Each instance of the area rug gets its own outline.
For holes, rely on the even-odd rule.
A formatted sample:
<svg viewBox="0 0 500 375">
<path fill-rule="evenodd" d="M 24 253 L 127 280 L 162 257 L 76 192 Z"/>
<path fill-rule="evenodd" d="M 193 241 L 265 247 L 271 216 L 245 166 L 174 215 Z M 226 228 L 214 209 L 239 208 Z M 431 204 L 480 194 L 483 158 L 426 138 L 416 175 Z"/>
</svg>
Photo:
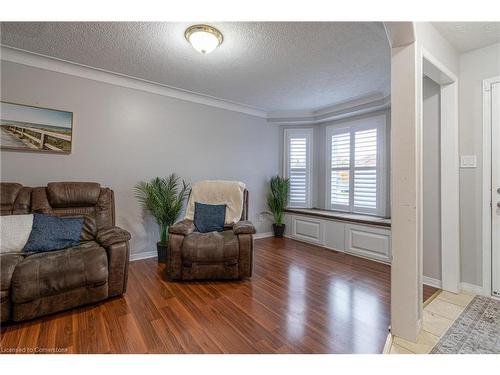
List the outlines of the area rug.
<svg viewBox="0 0 500 375">
<path fill-rule="evenodd" d="M 432 350 L 430 354 L 500 354 L 500 301 L 485 297 L 476 296 L 452 325 Z"/>
</svg>

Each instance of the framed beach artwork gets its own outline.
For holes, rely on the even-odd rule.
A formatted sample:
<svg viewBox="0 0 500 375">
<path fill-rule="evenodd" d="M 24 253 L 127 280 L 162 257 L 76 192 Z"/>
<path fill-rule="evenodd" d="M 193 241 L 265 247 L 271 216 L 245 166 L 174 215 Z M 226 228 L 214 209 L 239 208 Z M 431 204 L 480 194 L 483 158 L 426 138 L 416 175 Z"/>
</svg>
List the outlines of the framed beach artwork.
<svg viewBox="0 0 500 375">
<path fill-rule="evenodd" d="M 71 112 L 12 103 L 2 101 L 0 104 L 0 146 L 1 150 L 25 151 L 68 154 L 71 153 L 72 143 L 73 113 Z"/>
</svg>

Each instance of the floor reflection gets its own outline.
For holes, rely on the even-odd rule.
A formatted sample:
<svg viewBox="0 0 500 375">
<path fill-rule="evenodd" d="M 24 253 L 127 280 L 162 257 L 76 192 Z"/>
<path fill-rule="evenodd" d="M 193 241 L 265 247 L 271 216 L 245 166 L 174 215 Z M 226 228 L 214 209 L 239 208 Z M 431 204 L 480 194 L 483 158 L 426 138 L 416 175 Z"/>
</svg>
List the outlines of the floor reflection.
<svg viewBox="0 0 500 375">
<path fill-rule="evenodd" d="M 370 291 L 361 289 L 359 285 L 353 285 L 350 281 L 343 279 L 335 279 L 330 281 L 329 285 L 328 306 L 328 327 L 330 336 L 342 341 L 349 346 L 350 352 L 357 353 L 365 353 L 373 351 L 373 342 L 380 333 L 381 327 L 383 330 L 383 323 L 379 320 L 382 315 L 380 301 L 377 295 Z"/>
<path fill-rule="evenodd" d="M 304 334 L 304 327 L 307 316 L 306 315 L 306 270 L 293 265 L 289 268 L 288 275 L 288 303 L 287 326 L 288 337 L 295 339 L 303 338 Z"/>
</svg>

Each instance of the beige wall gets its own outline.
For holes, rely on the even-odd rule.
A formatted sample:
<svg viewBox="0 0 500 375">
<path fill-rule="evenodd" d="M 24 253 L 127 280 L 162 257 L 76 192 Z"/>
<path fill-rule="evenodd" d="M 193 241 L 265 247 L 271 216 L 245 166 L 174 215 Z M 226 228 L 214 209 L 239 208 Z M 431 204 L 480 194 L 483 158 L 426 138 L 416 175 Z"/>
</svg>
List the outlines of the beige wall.
<svg viewBox="0 0 500 375">
<path fill-rule="evenodd" d="M 446 66 L 453 74 L 458 75 L 460 62 L 458 53 L 454 48 L 434 27 L 430 22 L 419 22 L 415 23 L 417 34 L 417 40 L 421 48 L 425 49 L 429 53 L 433 55 L 436 59 Z"/>
<path fill-rule="evenodd" d="M 250 193 L 250 216 L 260 233 L 271 231 L 270 222 L 259 214 L 266 209 L 264 200 L 269 178 L 278 172 L 278 127 L 269 126 L 264 119 L 127 88 L 2 61 L 1 74 L 1 100 L 65 110 L 74 112 L 74 142 L 72 155 L 60 155 L 33 153 L 1 152 L 1 181 L 17 181 L 27 185 L 43 185 L 50 181 L 70 180 L 96 181 L 115 190 L 116 198 L 117 224 L 132 232 L 132 254 L 155 251 L 155 244 L 159 237 L 157 227 L 148 214 L 144 216 L 133 194 L 133 187 L 138 181 L 175 172 L 190 182 L 205 179 L 231 179 L 245 181 Z"/>
<path fill-rule="evenodd" d="M 478 286 L 482 285 L 482 210 L 481 206 L 483 185 L 482 164 L 483 149 L 482 142 L 482 80 L 488 78 L 500 75 L 500 43 L 487 47 L 471 51 L 460 56 L 459 99 L 460 155 L 477 155 L 477 168 L 465 169 L 460 169 L 460 189 L 461 273 L 461 281 Z"/>
</svg>

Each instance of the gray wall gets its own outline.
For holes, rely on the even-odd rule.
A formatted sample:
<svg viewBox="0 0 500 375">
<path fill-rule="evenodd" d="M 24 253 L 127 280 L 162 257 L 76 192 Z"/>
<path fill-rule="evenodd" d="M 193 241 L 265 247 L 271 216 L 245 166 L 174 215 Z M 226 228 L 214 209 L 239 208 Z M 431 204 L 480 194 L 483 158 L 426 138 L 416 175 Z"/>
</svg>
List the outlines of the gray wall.
<svg viewBox="0 0 500 375">
<path fill-rule="evenodd" d="M 245 182 L 250 193 L 250 217 L 260 233 L 271 231 L 269 219 L 260 214 L 265 208 L 265 195 L 270 177 L 278 172 L 278 127 L 267 124 L 264 119 L 145 92 L 7 62 L 1 62 L 1 100 L 65 110 L 74 112 L 74 143 L 71 155 L 56 155 L 35 153 L 1 152 L 1 181 L 16 181 L 28 185 L 44 185 L 48 182 L 65 180 L 96 181 L 115 190 L 117 223 L 132 233 L 131 249 L 134 254 L 156 250 L 155 244 L 159 237 L 157 227 L 149 215 L 144 215 L 133 194 L 133 187 L 138 181 L 175 172 L 190 182 L 205 179 L 231 179 Z"/>
<path fill-rule="evenodd" d="M 500 43 L 460 55 L 459 96 L 460 155 L 477 155 L 477 168 L 465 169 L 460 169 L 460 209 L 461 281 L 475 285 L 482 285 L 482 202 L 483 177 L 482 170 L 483 165 L 482 160 L 483 153 L 482 138 L 482 80 L 500 75 Z"/>
<path fill-rule="evenodd" d="M 441 212 L 440 207 L 441 203 L 440 192 L 440 86 L 427 77 L 424 77 L 423 84 L 423 275 L 441 281 Z"/>
</svg>

